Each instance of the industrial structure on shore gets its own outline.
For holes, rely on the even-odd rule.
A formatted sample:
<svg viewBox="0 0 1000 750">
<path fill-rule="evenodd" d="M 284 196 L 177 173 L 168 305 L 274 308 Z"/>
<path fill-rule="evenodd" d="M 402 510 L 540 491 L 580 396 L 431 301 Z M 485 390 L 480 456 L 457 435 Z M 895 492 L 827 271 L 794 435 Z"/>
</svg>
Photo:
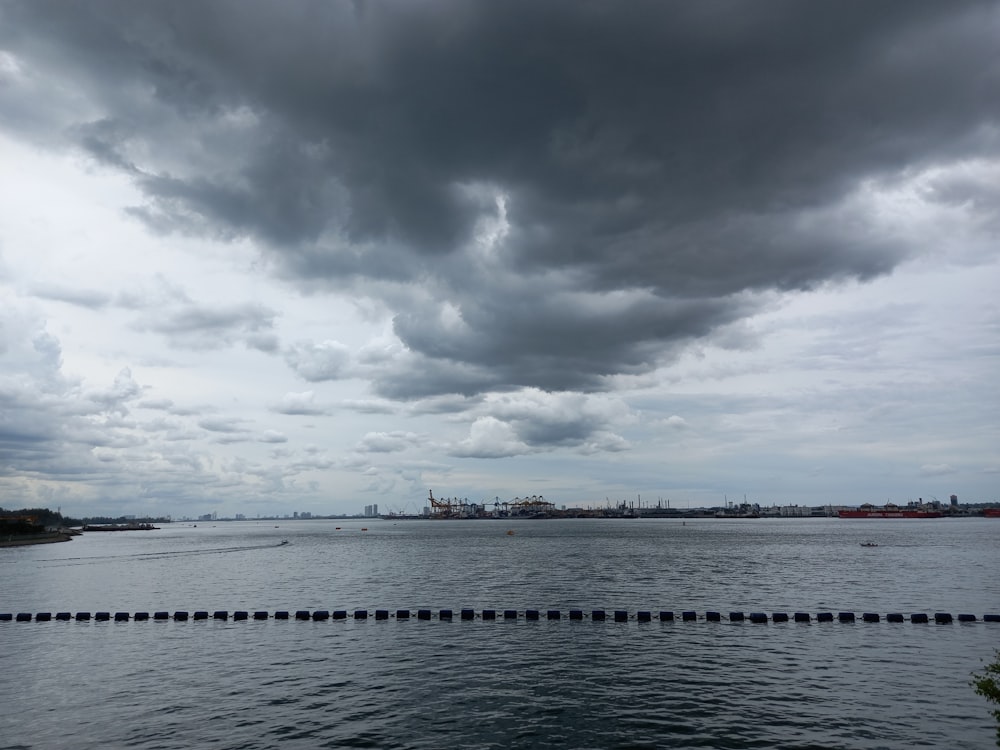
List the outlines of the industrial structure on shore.
<svg viewBox="0 0 1000 750">
<path fill-rule="evenodd" d="M 435 498 L 432 491 L 429 491 L 428 504 L 420 517 L 434 519 L 533 518 L 574 517 L 636 517 L 635 510 L 622 503 L 614 507 L 592 509 L 570 508 L 560 508 L 540 495 L 517 497 L 510 501 L 502 501 L 496 497 L 493 502 L 470 503 L 467 498 Z"/>
<path fill-rule="evenodd" d="M 558 507 L 540 495 L 517 497 L 509 501 L 502 501 L 497 497 L 492 501 L 470 502 L 467 498 L 435 497 L 430 490 L 422 510 L 415 513 L 391 512 L 378 517 L 393 520 L 413 519 L 444 520 L 479 519 L 604 518 L 697 518 L 740 519 L 824 517 L 841 518 L 877 517 L 871 514 L 873 506 L 865 504 L 860 507 L 839 505 L 807 506 L 770 506 L 748 501 L 745 496 L 740 504 L 726 498 L 723 506 L 695 508 L 671 507 L 670 501 L 644 502 L 639 498 L 634 502 L 621 501 L 596 507 Z M 954 516 L 993 516 L 1000 513 L 1000 508 L 985 506 L 959 507 L 957 495 L 952 495 L 948 506 L 935 500 L 926 503 L 922 498 L 902 506 L 887 504 L 878 517 L 895 518 L 936 518 Z M 365 516 L 375 515 L 370 511 L 378 506 L 368 506 Z"/>
<path fill-rule="evenodd" d="M 467 499 L 451 498 L 435 498 L 430 490 L 428 499 L 430 511 L 428 517 L 444 519 L 480 518 L 491 517 L 499 518 L 510 517 L 548 517 L 556 511 L 555 504 L 545 500 L 543 496 L 533 496 L 501 502 L 497 497 L 491 506 L 484 503 L 469 503 Z"/>
</svg>

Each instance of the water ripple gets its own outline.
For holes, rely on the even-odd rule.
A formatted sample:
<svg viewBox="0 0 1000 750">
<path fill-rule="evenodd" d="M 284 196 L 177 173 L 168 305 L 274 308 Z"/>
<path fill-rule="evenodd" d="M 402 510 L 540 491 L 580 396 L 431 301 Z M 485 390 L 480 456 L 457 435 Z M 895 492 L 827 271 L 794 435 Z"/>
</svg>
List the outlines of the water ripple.
<svg viewBox="0 0 1000 750">
<path fill-rule="evenodd" d="M 2 748 L 315 748 L 319 747 L 438 748 L 785 748 L 986 747 L 994 739 L 989 713 L 968 687 L 969 674 L 994 652 L 996 631 L 991 624 L 961 625 L 678 623 L 527 621 L 406 621 L 83 623 L 0 623 L 0 702 L 8 716 L 26 717 L 0 733 Z M 335 532 L 322 523 L 261 527 L 235 524 L 222 529 L 168 529 L 143 536 L 106 535 L 4 557 L 4 611 L 345 608 L 560 608 L 810 611 L 1000 611 L 1000 524 L 856 525 L 823 520 L 760 525 L 524 522 L 512 538 L 491 523 L 386 525 Z M 858 548 L 858 535 L 881 537 L 878 551 Z"/>
</svg>

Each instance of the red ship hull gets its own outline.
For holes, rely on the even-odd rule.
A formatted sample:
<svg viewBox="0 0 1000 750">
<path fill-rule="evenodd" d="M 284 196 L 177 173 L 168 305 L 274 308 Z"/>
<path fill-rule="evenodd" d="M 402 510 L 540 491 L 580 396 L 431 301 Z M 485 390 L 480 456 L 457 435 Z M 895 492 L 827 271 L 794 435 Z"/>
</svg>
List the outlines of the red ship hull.
<svg viewBox="0 0 1000 750">
<path fill-rule="evenodd" d="M 940 518 L 943 514 L 937 511 L 897 510 L 840 510 L 838 514 L 840 518 L 886 518 L 893 519 L 928 518 Z"/>
</svg>

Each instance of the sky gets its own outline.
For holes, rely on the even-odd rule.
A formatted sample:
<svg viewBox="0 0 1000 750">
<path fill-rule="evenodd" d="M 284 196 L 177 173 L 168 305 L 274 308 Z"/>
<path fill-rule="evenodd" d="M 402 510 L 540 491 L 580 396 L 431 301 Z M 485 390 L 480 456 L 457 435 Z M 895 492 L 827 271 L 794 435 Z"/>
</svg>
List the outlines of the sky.
<svg viewBox="0 0 1000 750">
<path fill-rule="evenodd" d="M 1000 499 L 1000 6 L 995 2 L 712 0 L 677 2 L 418 0 L 410 2 L 176 2 L 0 0 L 0 507 L 55 507 L 70 515 L 319 514 L 420 511 L 428 493 L 480 502 L 535 496 L 566 506 L 629 502 L 695 507 L 746 499 L 766 506 Z"/>
</svg>

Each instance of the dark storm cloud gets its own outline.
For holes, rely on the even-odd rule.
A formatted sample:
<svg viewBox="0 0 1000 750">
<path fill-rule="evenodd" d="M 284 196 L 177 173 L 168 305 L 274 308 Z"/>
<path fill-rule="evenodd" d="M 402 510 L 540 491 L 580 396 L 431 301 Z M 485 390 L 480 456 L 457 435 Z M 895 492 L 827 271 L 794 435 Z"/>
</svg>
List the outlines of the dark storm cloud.
<svg viewBox="0 0 1000 750">
<path fill-rule="evenodd" d="M 132 210 L 156 229 L 258 239 L 267 245 L 281 273 L 305 286 L 340 286 L 385 299 L 408 354 L 372 368 L 371 379 L 384 397 L 410 398 L 531 386 L 552 390 L 601 388 L 607 375 L 646 373 L 684 347 L 755 311 L 767 294 L 886 274 L 917 250 L 884 230 L 857 197 L 862 188 L 963 159 L 997 156 L 1000 113 L 1000 11 L 994 2 L 696 2 L 454 2 L 405 3 L 7 3 L 1 12 L 0 43 L 29 74 L 8 73 L 7 90 L 56 79 L 45 105 L 10 115 L 9 129 L 32 118 L 48 123 L 38 133 L 61 132 L 104 164 L 131 174 L 149 202 Z M 342 361 L 328 362 L 300 346 L 288 353 L 289 364 L 310 381 L 339 377 Z M 939 188 L 939 201 L 957 200 L 989 218 L 994 210 L 983 185 L 970 182 Z M 67 89 L 88 102 L 91 112 L 62 123 L 72 109 L 57 102 Z"/>
<path fill-rule="evenodd" d="M 464 290 L 454 292 L 463 312 L 460 327 L 441 320 L 437 306 L 415 306 L 395 318 L 395 330 L 408 345 L 427 359 L 416 364 L 396 362 L 396 366 L 383 368 L 375 381 L 388 394 L 430 396 L 439 385 L 446 382 L 448 392 L 471 394 L 484 390 L 504 390 L 509 383 L 530 384 L 546 390 L 597 389 L 606 377 L 620 373 L 637 374 L 649 370 L 678 344 L 709 332 L 752 309 L 745 300 L 683 299 L 660 298 L 647 292 L 582 295 L 573 291 L 561 292 L 538 285 L 531 290 L 492 290 L 496 296 L 473 298 Z"/>
</svg>

